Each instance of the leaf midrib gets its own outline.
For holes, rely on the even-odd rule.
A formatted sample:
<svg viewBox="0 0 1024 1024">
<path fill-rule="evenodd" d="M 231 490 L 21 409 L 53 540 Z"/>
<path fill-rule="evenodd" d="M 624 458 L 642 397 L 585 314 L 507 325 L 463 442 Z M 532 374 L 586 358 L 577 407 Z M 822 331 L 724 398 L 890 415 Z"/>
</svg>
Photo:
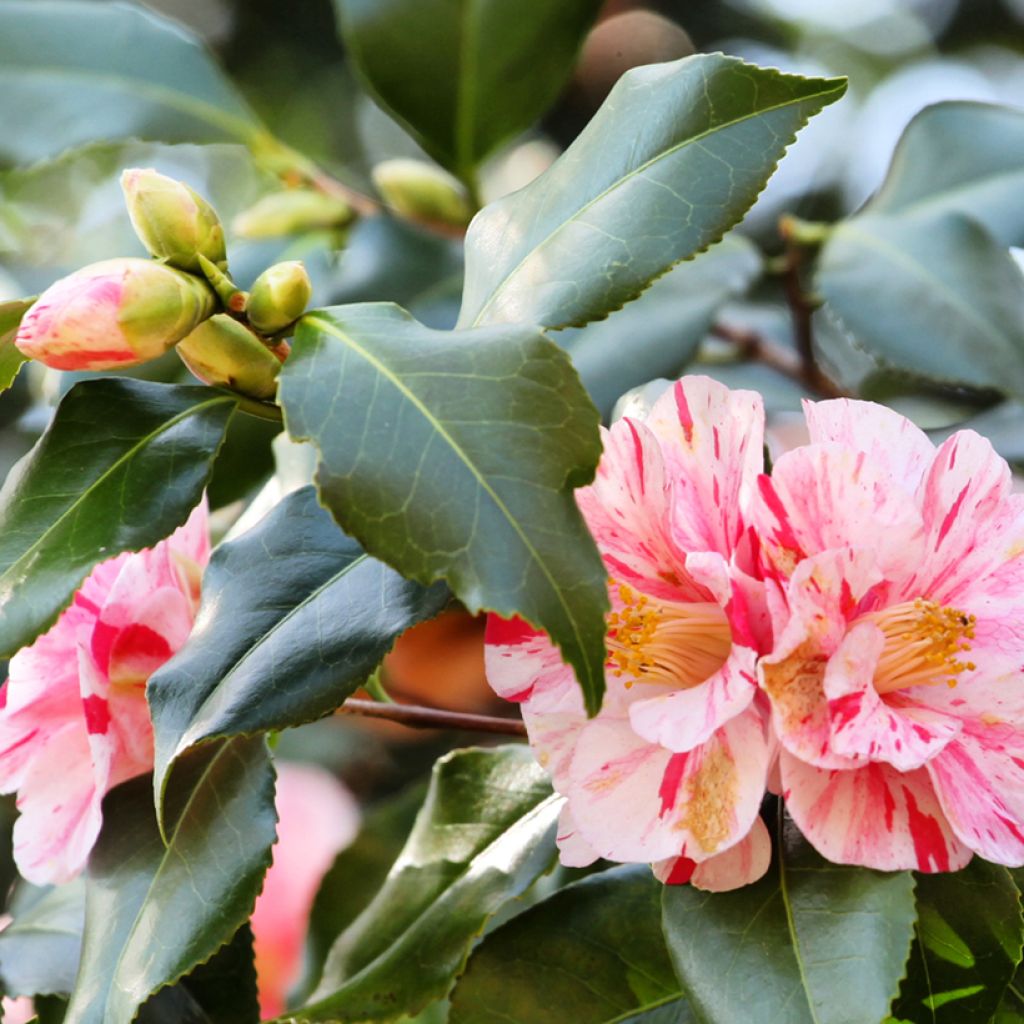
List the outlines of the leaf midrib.
<svg viewBox="0 0 1024 1024">
<path fill-rule="evenodd" d="M 190 94 L 178 91 L 170 87 L 115 73 L 48 65 L 37 65 L 29 67 L 16 67 L 10 76 L 20 82 L 35 77 L 49 77 L 66 80 L 72 83 L 86 81 L 119 88 L 123 91 L 139 94 L 161 105 L 180 111 L 217 126 L 251 144 L 264 130 L 254 116 L 251 122 Z"/>
<path fill-rule="evenodd" d="M 146 434 L 121 455 L 77 497 L 29 547 L 0 574 L 0 593 L 4 590 L 9 576 L 24 560 L 34 554 L 37 550 L 64 522 L 72 513 L 79 509 L 92 493 L 142 449 L 154 440 L 190 416 L 222 403 L 232 404 L 235 399 L 225 396 L 219 396 L 189 407 L 161 424 L 159 428 Z"/>
<path fill-rule="evenodd" d="M 490 498 L 512 528 L 549 584 L 567 618 L 580 651 L 586 651 L 586 646 L 580 633 L 578 624 L 556 580 L 543 559 L 510 511 L 466 453 L 417 395 L 386 365 L 333 322 L 309 314 L 305 319 L 307 323 L 315 324 L 357 353 L 395 387 L 424 418 L 463 463 L 482 489 Z"/>
<path fill-rule="evenodd" d="M 530 259 L 564 229 L 618 188 L 660 161 L 669 158 L 688 146 L 693 145 L 712 135 L 729 129 L 754 118 L 768 115 L 778 110 L 838 91 L 845 87 L 841 80 L 839 84 L 767 107 L 755 111 L 715 126 L 675 144 L 660 152 L 626 174 L 618 178 L 601 192 L 574 211 L 571 216 L 560 222 L 550 233 L 531 248 L 493 290 L 470 326 L 480 326 L 483 317 L 509 283 Z M 726 65 L 747 66 L 737 58 L 724 58 Z M 805 77 L 775 72 L 781 78 L 797 78 L 806 81 Z"/>
<path fill-rule="evenodd" d="M 476 8 L 477 0 L 461 0 L 459 7 L 458 67 L 456 84 L 455 153 L 456 165 L 463 180 L 467 180 L 473 174 L 474 152 L 472 133 L 475 109 L 475 77 L 476 63 L 474 56 L 479 44 L 479 12 Z"/>
</svg>

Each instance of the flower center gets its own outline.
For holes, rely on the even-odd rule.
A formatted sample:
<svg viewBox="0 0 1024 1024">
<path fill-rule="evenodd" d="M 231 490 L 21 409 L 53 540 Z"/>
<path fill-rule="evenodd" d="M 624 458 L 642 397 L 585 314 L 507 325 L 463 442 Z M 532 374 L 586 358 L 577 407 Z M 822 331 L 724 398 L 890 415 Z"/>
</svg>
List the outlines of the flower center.
<svg viewBox="0 0 1024 1024">
<path fill-rule="evenodd" d="M 919 685 L 933 685 L 944 681 L 951 687 L 955 686 L 959 675 L 964 671 L 974 671 L 974 662 L 962 660 L 962 655 L 971 650 L 970 640 L 974 638 L 976 618 L 958 609 L 920 598 L 864 616 L 885 633 L 886 641 L 876 669 L 874 684 L 880 694 Z"/>
<path fill-rule="evenodd" d="M 628 688 L 636 682 L 668 684 L 677 687 L 695 686 L 707 679 L 725 663 L 732 645 L 731 631 L 724 610 L 715 602 L 679 603 L 650 598 L 620 583 L 617 590 L 623 606 L 609 615 L 607 636 L 609 657 L 614 677 L 631 676 L 624 685 Z"/>
</svg>

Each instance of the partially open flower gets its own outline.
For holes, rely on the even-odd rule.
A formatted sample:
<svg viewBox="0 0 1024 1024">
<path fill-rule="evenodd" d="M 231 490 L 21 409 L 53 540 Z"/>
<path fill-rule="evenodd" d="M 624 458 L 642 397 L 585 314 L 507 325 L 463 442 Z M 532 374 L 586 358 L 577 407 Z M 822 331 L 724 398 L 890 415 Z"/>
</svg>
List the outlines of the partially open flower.
<svg viewBox="0 0 1024 1024">
<path fill-rule="evenodd" d="M 750 846 L 723 862 L 710 887 L 725 888 L 750 882 L 767 868 L 758 815 L 773 750 L 764 698 L 756 686 L 756 658 L 769 642 L 761 585 L 752 575 L 745 508 L 762 463 L 763 411 L 758 395 L 730 390 L 706 378 L 691 377 L 678 382 L 656 402 L 645 422 L 622 418 L 605 435 L 605 450 L 594 484 L 578 493 L 578 501 L 611 575 L 606 698 L 599 714 L 588 721 L 575 678 L 547 637 L 523 624 L 490 619 L 486 664 L 490 682 L 503 697 L 521 702 L 532 745 L 567 801 L 558 838 L 564 864 L 585 864 L 599 856 L 618 861 L 672 861 L 687 874 L 746 841 Z M 670 866 L 660 876 L 681 882 L 680 873 Z"/>
<path fill-rule="evenodd" d="M 19 815 L 14 827 L 14 859 L 23 877 L 36 884 L 63 883 L 81 871 L 100 831 L 102 797 L 112 787 L 153 767 L 153 734 L 145 692 L 146 679 L 186 642 L 198 604 L 201 574 L 209 556 L 206 507 L 201 504 L 181 529 L 149 550 L 120 555 L 95 567 L 53 629 L 11 658 L 8 679 L 0 693 L 0 793 L 16 792 Z"/>
<path fill-rule="evenodd" d="M 23 318 L 15 339 L 16 346 L 27 357 L 59 370 L 103 370 L 137 365 L 159 357 L 213 313 L 217 305 L 213 290 L 202 280 L 155 261 L 132 258 L 119 258 L 92 264 L 54 283 L 42 294 Z"/>
<path fill-rule="evenodd" d="M 123 171 L 121 182 L 130 219 L 137 235 L 151 255 L 181 269 L 196 272 L 200 270 L 198 255 L 202 255 L 215 264 L 222 264 L 226 259 L 224 232 L 217 214 L 207 201 L 187 185 L 150 169 L 133 168 Z"/>
<path fill-rule="evenodd" d="M 755 519 L 783 600 L 774 603 L 776 644 L 761 664 L 761 681 L 772 702 L 774 725 L 781 742 L 781 783 L 789 812 L 810 841 L 830 860 L 884 869 L 954 870 L 966 864 L 974 852 L 997 864 L 1024 865 L 1024 631 L 1020 623 L 1020 596 L 1024 573 L 1024 496 L 1012 494 L 1010 469 L 985 440 L 968 430 L 957 433 L 937 449 L 919 429 L 896 413 L 871 403 L 840 400 L 806 405 L 811 443 L 780 456 L 770 478 L 762 477 Z"/>
</svg>

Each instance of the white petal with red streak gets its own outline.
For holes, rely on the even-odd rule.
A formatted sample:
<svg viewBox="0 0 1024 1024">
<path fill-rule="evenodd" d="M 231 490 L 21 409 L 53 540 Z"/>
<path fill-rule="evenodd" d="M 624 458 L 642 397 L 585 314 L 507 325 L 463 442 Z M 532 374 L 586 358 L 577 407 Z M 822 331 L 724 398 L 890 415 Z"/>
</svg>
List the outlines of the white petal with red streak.
<svg viewBox="0 0 1024 1024">
<path fill-rule="evenodd" d="M 691 883 L 695 888 L 711 892 L 721 892 L 730 891 L 758 881 L 767 871 L 770 865 L 772 850 L 771 838 L 762 819 L 757 817 L 746 837 L 739 843 L 724 852 L 698 864 L 693 872 Z"/>
<path fill-rule="evenodd" d="M 944 815 L 925 768 L 903 774 L 880 762 L 847 771 L 816 769 L 783 750 L 781 764 L 786 807 L 803 834 L 824 857 L 836 863 L 861 865 L 881 870 L 919 870 L 927 873 L 956 870 L 968 864 L 972 851 L 960 841 Z"/>
<path fill-rule="evenodd" d="M 598 855 L 581 835 L 572 816 L 569 806 L 564 804 L 560 813 L 556 837 L 560 863 L 567 867 L 584 867 L 588 866 L 598 859 Z"/>
</svg>

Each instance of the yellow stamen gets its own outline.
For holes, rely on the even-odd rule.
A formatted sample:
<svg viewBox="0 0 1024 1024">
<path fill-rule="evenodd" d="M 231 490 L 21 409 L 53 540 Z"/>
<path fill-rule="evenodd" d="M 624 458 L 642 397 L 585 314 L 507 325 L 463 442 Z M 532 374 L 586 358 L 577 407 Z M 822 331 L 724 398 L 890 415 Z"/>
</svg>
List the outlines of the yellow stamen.
<svg viewBox="0 0 1024 1024">
<path fill-rule="evenodd" d="M 886 641 L 876 669 L 874 684 L 880 694 L 919 685 L 934 685 L 944 681 L 952 688 L 962 672 L 975 670 L 974 662 L 962 660 L 962 655 L 971 650 L 970 640 L 975 637 L 976 618 L 950 606 L 941 606 L 933 601 L 919 598 L 864 616 L 885 633 Z"/>
<path fill-rule="evenodd" d="M 621 583 L 617 590 L 623 606 L 608 617 L 608 646 L 612 672 L 615 677 L 630 676 L 625 684 L 627 688 L 638 682 L 668 684 L 678 687 L 694 686 L 706 680 L 724 664 L 731 648 L 732 640 L 729 624 L 721 607 L 713 602 L 672 602 L 648 597 Z"/>
</svg>

